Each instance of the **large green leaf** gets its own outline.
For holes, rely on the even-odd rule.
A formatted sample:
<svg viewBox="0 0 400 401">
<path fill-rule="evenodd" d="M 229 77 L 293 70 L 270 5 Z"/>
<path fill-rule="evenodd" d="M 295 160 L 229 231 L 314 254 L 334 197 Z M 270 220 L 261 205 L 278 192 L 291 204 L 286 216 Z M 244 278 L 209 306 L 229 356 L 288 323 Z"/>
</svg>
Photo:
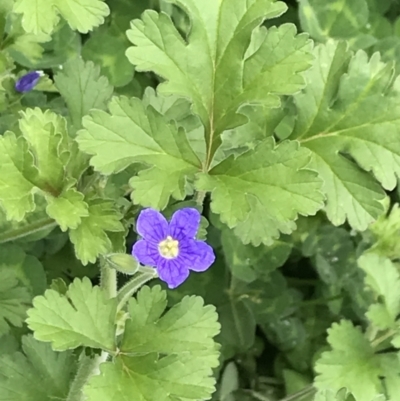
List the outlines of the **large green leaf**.
<svg viewBox="0 0 400 401">
<path fill-rule="evenodd" d="M 140 20 L 134 20 L 128 33 L 128 37 L 135 46 L 128 49 L 127 55 L 138 71 L 153 71 L 166 80 L 158 89 L 164 93 L 176 94 L 192 100 L 194 112 L 199 115 L 205 129 L 205 140 L 207 145 L 206 168 L 210 166 L 215 152 L 221 142 L 219 137 L 223 131 L 245 123 L 247 118 L 239 112 L 240 107 L 247 104 L 255 103 L 277 108 L 280 104 L 279 95 L 295 93 L 305 85 L 300 73 L 310 66 L 311 58 L 310 54 L 311 44 L 306 35 L 296 35 L 296 27 L 291 24 L 285 24 L 277 28 L 271 28 L 257 45 L 249 47 L 251 36 L 264 20 L 278 16 L 286 10 L 285 3 L 268 0 L 241 0 L 223 1 L 205 0 L 200 2 L 193 0 L 175 0 L 171 2 L 177 5 L 185 11 L 191 20 L 191 28 L 186 41 L 180 34 L 166 14 L 147 10 Z"/>
<path fill-rule="evenodd" d="M 375 54 L 369 59 L 365 52 L 359 51 L 353 56 L 347 49 L 347 44 L 330 41 L 325 45 L 318 45 L 315 50 L 315 60 L 313 68 L 306 73 L 307 85 L 303 92 L 294 97 L 297 108 L 297 121 L 292 136 L 313 152 L 313 158 L 310 167 L 316 169 L 325 182 L 324 191 L 327 197 L 326 212 L 332 223 L 336 225 L 343 224 L 347 218 L 352 227 L 358 230 L 363 230 L 383 212 L 382 202 L 384 193 L 377 181 L 387 190 L 393 189 L 397 183 L 397 178 L 400 174 L 400 108 L 399 79 L 393 79 L 392 65 L 381 63 L 379 54 Z"/>
</svg>

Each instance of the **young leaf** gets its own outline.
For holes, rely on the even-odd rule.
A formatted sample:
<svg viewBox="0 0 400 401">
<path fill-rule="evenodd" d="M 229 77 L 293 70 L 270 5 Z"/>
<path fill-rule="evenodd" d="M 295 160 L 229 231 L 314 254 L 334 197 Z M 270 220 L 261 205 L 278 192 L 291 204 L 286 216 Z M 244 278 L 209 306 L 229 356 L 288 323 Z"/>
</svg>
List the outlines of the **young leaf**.
<svg viewBox="0 0 400 401">
<path fill-rule="evenodd" d="M 384 211 L 380 202 L 384 197 L 384 192 L 369 172 L 372 172 L 385 189 L 392 190 L 397 182 L 396 176 L 400 176 L 400 143 L 398 139 L 400 130 L 399 116 L 400 110 L 400 95 L 399 91 L 400 79 L 393 80 L 393 67 L 380 62 L 379 54 L 374 54 L 369 61 L 365 52 L 359 51 L 352 57 L 345 44 L 330 41 L 325 45 L 319 45 L 315 50 L 316 59 L 313 68 L 306 73 L 307 87 L 303 92 L 294 97 L 298 111 L 297 121 L 292 137 L 300 141 L 303 146 L 309 148 L 314 154 L 311 166 L 317 170 L 325 182 L 324 190 L 327 196 L 326 212 L 333 225 L 340 225 L 347 219 L 353 228 L 362 231 Z"/>
<path fill-rule="evenodd" d="M 81 159 L 73 152 L 75 146 L 68 137 L 65 120 L 49 110 L 43 112 L 38 108 L 33 109 L 25 109 L 18 124 L 23 135 L 18 137 L 11 131 L 0 137 L 0 204 L 4 207 L 8 219 L 22 221 L 26 213 L 35 210 L 34 193 L 39 192 L 44 195 L 48 203 L 48 212 L 60 225 L 62 229 L 76 228 L 83 216 L 87 216 L 87 205 L 83 200 L 83 196 L 74 190 L 68 189 L 76 180 L 75 173 L 80 173 L 81 169 L 73 168 L 76 163 L 75 159 Z M 67 213 L 71 210 L 66 197 L 74 202 L 74 213 Z M 73 155 L 74 161 L 70 162 Z M 70 195 L 74 192 L 74 196 Z"/>
<path fill-rule="evenodd" d="M 346 387 L 355 397 L 357 401 L 371 401 L 377 395 L 382 392 L 380 377 L 382 373 L 379 361 L 367 339 L 363 336 L 362 332 L 349 321 L 343 320 L 339 324 L 334 323 L 328 331 L 328 341 L 332 347 L 332 351 L 324 352 L 316 364 L 315 369 L 318 374 L 315 380 L 316 387 L 320 390 L 328 390 L 339 391 L 342 387 Z"/>
<path fill-rule="evenodd" d="M 366 253 L 358 259 L 359 266 L 363 269 L 366 274 L 365 283 L 374 293 L 374 297 L 378 301 L 372 305 L 371 305 L 367 313 L 367 317 L 381 330 L 396 328 L 396 319 L 400 311 L 400 276 L 398 270 L 388 258 L 371 253 Z M 378 300 L 383 300 L 379 303 Z"/>
<path fill-rule="evenodd" d="M 75 29 L 82 33 L 86 33 L 104 22 L 104 18 L 109 15 L 109 8 L 103 0 L 17 0 L 14 5 L 13 12 L 22 14 L 22 25 L 26 32 L 37 34 L 41 33 L 50 34 L 60 19 L 59 14 L 66 20 L 72 29 Z"/>
<path fill-rule="evenodd" d="M 212 192 L 212 200 L 211 207 L 212 211 L 220 215 L 221 220 L 231 228 L 235 227 L 235 231 L 245 244 L 250 243 L 257 246 L 261 243 L 268 245 L 273 243 L 273 238 L 277 238 L 280 232 L 290 234 L 296 227 L 294 221 L 298 215 L 313 215 L 323 206 L 323 195 L 319 192 L 322 182 L 313 171 L 303 169 L 309 161 L 310 153 L 299 147 L 297 142 L 287 141 L 275 146 L 273 138 L 267 138 L 252 150 L 241 155 L 235 159 L 231 156 L 210 170 L 208 174 L 201 174 L 196 184 L 197 189 Z"/>
<path fill-rule="evenodd" d="M 162 316 L 166 307 L 166 293 L 157 286 L 152 288 L 143 287 L 138 294 L 137 299 L 130 302 L 129 309 L 132 320 L 127 322 L 119 356 L 115 358 L 115 362 L 107 362 L 100 365 L 101 374 L 91 378 L 84 391 L 90 401 L 101 399 L 107 401 L 123 399 L 127 393 L 137 401 L 176 401 L 208 399 L 214 390 L 215 379 L 211 377 L 212 369 L 218 365 L 218 354 L 216 343 L 211 339 L 220 331 L 214 307 L 204 306 L 202 298 L 191 296 L 185 298 Z"/>
<path fill-rule="evenodd" d="M 90 61 L 85 63 L 81 58 L 73 58 L 63 65 L 63 70 L 55 75 L 54 80 L 57 88 L 67 104 L 71 118 L 73 127 L 75 131 L 82 127 L 82 118 L 89 113 L 90 110 L 94 108 L 104 110 L 113 92 L 113 88 L 105 77 L 100 75 L 100 69 Z"/>
<path fill-rule="evenodd" d="M 92 155 L 91 163 L 95 169 L 105 174 L 117 173 L 133 163 L 143 163 L 149 165 L 150 169 L 142 170 L 137 177 L 132 178 L 130 183 L 134 190 L 133 199 L 136 204 L 162 209 L 166 206 L 171 195 L 178 199 L 183 199 L 185 195 L 185 179 L 201 169 L 201 163 L 190 146 L 184 131 L 168 121 L 151 107 L 146 110 L 140 100 L 135 98 L 129 99 L 122 97 L 113 99 L 109 104 L 110 114 L 97 110 L 92 112 L 90 116 L 84 118 L 83 124 L 86 129 L 80 131 L 77 140 L 81 150 Z"/>
<path fill-rule="evenodd" d="M 193 296 L 184 298 L 166 313 L 162 315 L 167 305 L 166 292 L 161 290 L 160 285 L 152 288 L 144 287 L 138 294 L 137 299 L 131 299 L 128 309 L 131 317 L 126 324 L 124 338 L 120 347 L 122 352 L 126 354 L 151 353 L 155 352 L 165 354 L 176 353 L 180 354 L 189 352 L 193 355 L 199 351 L 214 352 L 215 344 L 212 339 L 219 332 L 220 328 L 214 306 L 205 306 L 202 298 Z"/>
<path fill-rule="evenodd" d="M 255 49 L 248 51 L 250 40 L 253 32 L 265 19 L 280 16 L 287 7 L 284 3 L 270 0 L 234 0 L 227 2 L 205 0 L 200 3 L 194 0 L 173 0 L 172 3 L 182 8 L 188 15 L 191 21 L 191 28 L 186 42 L 171 21 L 170 17 L 163 13 L 159 14 L 154 11 L 146 11 L 140 20 L 134 20 L 128 33 L 128 38 L 135 46 L 127 49 L 127 57 L 134 64 L 137 71 L 152 71 L 167 80 L 158 88 L 163 93 L 176 94 L 192 100 L 194 112 L 199 115 L 204 126 L 207 151 L 206 168 L 210 166 L 214 154 L 220 143 L 220 136 L 223 131 L 244 124 L 247 118 L 237 112 L 243 104 L 260 103 L 273 107 L 280 106 L 279 95 L 295 93 L 305 85 L 300 73 L 310 67 L 311 58 L 311 43 L 305 34 L 296 36 L 296 27 L 291 24 L 285 24 L 277 28 L 271 28 Z"/>
<path fill-rule="evenodd" d="M 85 277 L 83 280 L 75 279 L 68 289 L 66 295 L 62 295 L 56 291 L 51 289 L 46 291 L 44 295 L 36 297 L 33 302 L 34 307 L 28 311 L 27 323 L 30 329 L 34 331 L 35 339 L 46 342 L 51 342 L 54 350 L 62 351 L 84 346 L 111 351 L 115 350 L 115 320 L 117 303 L 115 298 L 109 299 L 104 291 L 97 286 L 93 287 L 89 279 Z"/>
<path fill-rule="evenodd" d="M 88 216 L 82 218 L 81 224 L 75 229 L 69 231 L 70 240 L 74 244 L 77 257 L 81 260 L 82 264 L 94 263 L 99 254 L 105 254 L 114 251 L 112 242 L 108 234 L 112 232 L 124 232 L 125 228 L 121 222 L 122 216 L 120 212 L 116 210 L 112 202 L 100 199 L 96 199 L 89 202 Z"/>
<path fill-rule="evenodd" d="M 25 336 L 22 340 L 22 352 L 16 352 L 6 355 L 0 356 L 0 400 L 9 401 L 52 401 L 56 399 L 66 399 L 75 368 L 75 363 L 74 358 L 71 352 L 67 352 L 59 353 L 52 350 L 50 345 L 42 343 L 36 340 L 31 336 Z"/>
</svg>

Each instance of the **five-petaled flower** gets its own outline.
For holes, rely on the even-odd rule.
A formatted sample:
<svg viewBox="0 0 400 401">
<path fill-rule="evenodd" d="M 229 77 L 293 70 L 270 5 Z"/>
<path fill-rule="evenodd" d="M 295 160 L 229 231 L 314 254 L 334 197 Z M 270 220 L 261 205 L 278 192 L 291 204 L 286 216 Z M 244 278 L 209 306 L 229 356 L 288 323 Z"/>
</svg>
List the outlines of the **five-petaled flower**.
<svg viewBox="0 0 400 401">
<path fill-rule="evenodd" d="M 154 209 L 149 208 L 143 210 L 138 217 L 136 228 L 142 239 L 135 243 L 132 249 L 132 255 L 142 264 L 151 266 L 156 268 L 160 279 L 166 282 L 170 288 L 175 288 L 181 284 L 188 278 L 190 270 L 201 272 L 207 270 L 215 260 L 215 256 L 212 248 L 203 241 L 196 240 L 195 237 L 199 228 L 201 217 L 200 213 L 194 208 L 184 208 L 179 210 L 174 213 L 169 224 L 163 215 Z"/>
<path fill-rule="evenodd" d="M 15 84 L 15 90 L 22 93 L 31 91 L 37 84 L 39 80 L 43 75 L 43 71 L 32 71 L 28 73 L 19 78 Z"/>
</svg>

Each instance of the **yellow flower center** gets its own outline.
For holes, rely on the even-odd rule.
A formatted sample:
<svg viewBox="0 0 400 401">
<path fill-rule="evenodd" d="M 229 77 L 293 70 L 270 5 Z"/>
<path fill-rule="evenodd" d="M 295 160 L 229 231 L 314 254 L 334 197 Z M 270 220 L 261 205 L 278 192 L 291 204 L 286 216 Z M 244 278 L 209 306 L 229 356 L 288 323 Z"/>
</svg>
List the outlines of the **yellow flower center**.
<svg viewBox="0 0 400 401">
<path fill-rule="evenodd" d="M 161 255 L 162 256 L 167 259 L 172 259 L 177 257 L 179 253 L 179 243 L 178 241 L 173 239 L 171 236 L 167 236 L 166 239 L 160 242 L 158 248 Z"/>
</svg>

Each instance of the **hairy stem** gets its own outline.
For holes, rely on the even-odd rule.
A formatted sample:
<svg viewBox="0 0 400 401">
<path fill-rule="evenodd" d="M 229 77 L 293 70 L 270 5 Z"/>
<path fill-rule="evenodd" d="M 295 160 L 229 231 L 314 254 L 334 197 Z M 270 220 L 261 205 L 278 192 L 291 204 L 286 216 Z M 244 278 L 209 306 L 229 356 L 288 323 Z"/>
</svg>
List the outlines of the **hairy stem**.
<svg viewBox="0 0 400 401">
<path fill-rule="evenodd" d="M 102 353 L 99 357 L 98 355 L 92 358 L 85 355 L 83 350 L 79 363 L 78 371 L 72 384 L 69 391 L 66 401 L 82 401 L 85 399 L 82 391 L 88 380 L 92 376 L 98 373 L 98 369 L 100 364 L 106 360 L 108 355 L 104 356 Z"/>
<path fill-rule="evenodd" d="M 135 293 L 146 283 L 157 276 L 157 272 L 154 268 L 140 267 L 139 269 L 139 273 L 120 289 L 117 296 L 118 300 L 117 313 L 122 309 L 132 296 Z"/>
<path fill-rule="evenodd" d="M 203 206 L 204 198 L 205 200 L 206 192 L 204 191 L 198 191 L 195 198 L 196 202 L 199 206 Z"/>
</svg>

